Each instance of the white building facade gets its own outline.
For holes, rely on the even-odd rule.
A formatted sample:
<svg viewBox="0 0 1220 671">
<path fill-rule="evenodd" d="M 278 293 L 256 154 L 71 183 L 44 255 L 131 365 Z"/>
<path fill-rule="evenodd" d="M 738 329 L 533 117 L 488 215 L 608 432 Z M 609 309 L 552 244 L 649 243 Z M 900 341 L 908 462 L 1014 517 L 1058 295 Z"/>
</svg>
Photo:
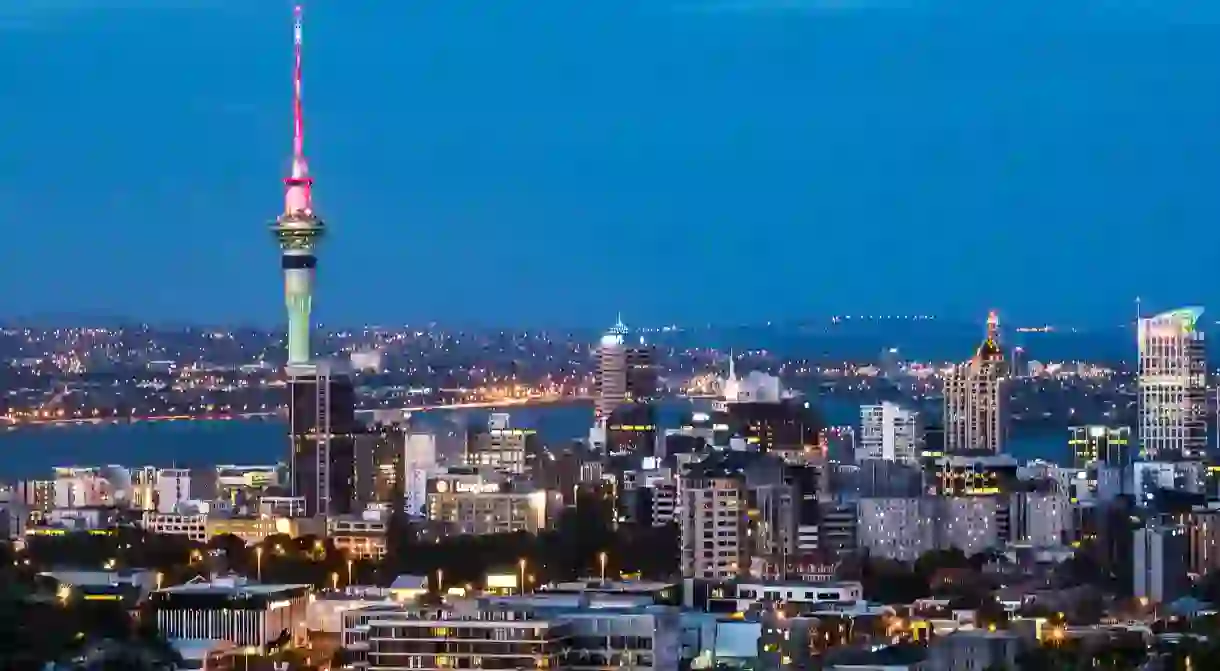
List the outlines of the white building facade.
<svg viewBox="0 0 1220 671">
<path fill-rule="evenodd" d="M 1139 320 L 1138 329 L 1139 363 L 1139 436 L 1141 457 L 1151 460 L 1194 460 L 1202 457 L 1207 443 L 1206 365 L 1203 333 L 1195 327 L 1204 309 L 1190 306 Z"/>
<path fill-rule="evenodd" d="M 917 463 L 922 449 L 923 439 L 919 413 L 892 403 L 886 402 L 879 405 L 861 405 L 861 429 L 860 440 L 855 451 L 857 463 L 867 458 L 908 463 Z"/>
</svg>

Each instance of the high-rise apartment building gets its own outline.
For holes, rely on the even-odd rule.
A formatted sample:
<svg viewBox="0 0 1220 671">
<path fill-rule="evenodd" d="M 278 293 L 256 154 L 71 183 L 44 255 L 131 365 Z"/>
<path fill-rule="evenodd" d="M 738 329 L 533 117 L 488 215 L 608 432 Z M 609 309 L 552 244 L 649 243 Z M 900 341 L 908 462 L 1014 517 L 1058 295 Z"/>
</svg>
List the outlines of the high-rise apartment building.
<svg viewBox="0 0 1220 671">
<path fill-rule="evenodd" d="M 903 497 L 899 498 L 862 498 L 858 504 L 858 545 L 872 556 L 881 557 L 902 561 L 914 561 L 925 553 L 935 549 L 937 516 L 936 499 L 928 497 Z"/>
<path fill-rule="evenodd" d="M 1000 453 L 1004 448 L 1005 425 L 1003 385 L 1008 371 L 999 340 L 999 319 L 994 311 L 988 316 L 986 337 L 970 361 L 959 365 L 945 378 L 944 395 L 945 453 Z"/>
<path fill-rule="evenodd" d="M 713 457 L 706 462 L 693 464 L 682 479 L 681 488 L 680 524 L 682 549 L 680 563 L 683 576 L 707 580 L 728 580 L 743 574 L 748 569 L 748 521 L 746 515 L 748 504 L 745 477 L 739 470 Z"/>
<path fill-rule="evenodd" d="M 1151 460 L 1195 460 L 1203 456 L 1207 440 L 1206 366 L 1203 333 L 1196 328 L 1203 308 L 1191 307 L 1171 311 L 1140 320 L 1138 327 L 1139 365 L 1139 436 L 1141 457 Z"/>
<path fill-rule="evenodd" d="M 699 462 L 689 464 L 680 480 L 677 511 L 682 541 L 681 564 L 684 576 L 710 580 L 724 580 L 748 573 L 753 567 L 752 562 L 777 562 L 782 565 L 797 554 L 800 513 L 816 504 L 804 506 L 803 490 L 816 489 L 797 469 L 785 468 L 783 461 L 771 455 L 729 451 L 714 454 Z"/>
<path fill-rule="evenodd" d="M 919 413 L 890 402 L 885 402 L 878 405 L 869 405 L 861 406 L 861 430 L 860 439 L 855 454 L 857 462 L 870 459 L 894 461 L 911 464 L 918 462 L 923 445 L 922 427 Z"/>
</svg>

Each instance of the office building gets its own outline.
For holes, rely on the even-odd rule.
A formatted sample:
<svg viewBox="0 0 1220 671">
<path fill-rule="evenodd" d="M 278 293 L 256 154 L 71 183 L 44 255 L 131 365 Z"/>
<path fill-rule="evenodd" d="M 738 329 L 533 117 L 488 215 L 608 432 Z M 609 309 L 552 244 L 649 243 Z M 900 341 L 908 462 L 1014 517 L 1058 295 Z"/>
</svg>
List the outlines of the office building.
<svg viewBox="0 0 1220 671">
<path fill-rule="evenodd" d="M 660 584 L 643 586 L 643 590 L 631 589 L 636 586 L 615 584 L 602 591 L 581 583 L 548 586 L 546 590 L 527 596 L 506 596 L 448 600 L 444 608 L 376 603 L 342 613 L 343 644 L 346 655 L 361 668 L 409 668 L 432 669 L 461 668 L 637 669 L 662 671 L 679 668 L 682 649 L 682 617 L 677 607 L 655 604 L 653 591 L 670 592 L 676 586 Z"/>
<path fill-rule="evenodd" d="M 869 405 L 861 406 L 861 425 L 860 440 L 855 452 L 857 462 L 867 459 L 894 461 L 910 464 L 918 463 L 923 447 L 922 425 L 919 413 L 892 403 L 886 402 L 879 405 Z"/>
<path fill-rule="evenodd" d="M 1197 328 L 1203 309 L 1192 306 L 1140 319 L 1138 328 L 1139 362 L 1139 430 L 1140 452 L 1143 458 L 1157 461 L 1196 460 L 1203 456 L 1207 443 L 1206 365 L 1203 332 Z"/>
<path fill-rule="evenodd" d="M 211 639 L 228 641 L 238 646 L 263 646 L 276 641 L 292 641 L 304 635 L 307 599 L 312 587 L 306 585 L 267 585 L 250 583 L 238 578 L 193 582 L 154 591 L 148 600 L 158 629 L 164 637 L 174 639 Z"/>
<path fill-rule="evenodd" d="M 402 669 L 494 668 L 515 669 L 561 669 L 566 652 L 571 648 L 572 628 L 570 622 L 541 617 L 528 612 L 493 611 L 464 614 L 446 610 L 430 612 L 381 612 L 367 623 L 367 671 L 395 671 Z"/>
<path fill-rule="evenodd" d="M 402 424 L 373 423 L 361 427 L 353 436 L 354 460 L 354 500 L 351 509 L 356 512 L 371 507 L 393 510 L 404 509 L 407 483 L 406 458 L 408 431 Z"/>
<path fill-rule="evenodd" d="M 208 515 L 196 513 L 192 514 L 166 513 L 160 513 L 153 511 L 145 511 L 139 525 L 149 533 L 161 535 L 176 535 L 183 536 L 194 542 L 206 543 L 209 538 L 207 531 Z"/>
<path fill-rule="evenodd" d="M 951 455 L 931 460 L 927 467 L 929 475 L 933 478 L 932 485 L 933 493 L 944 496 L 985 496 L 1002 494 L 1012 492 L 1017 482 L 1018 465 L 1015 459 L 1006 454 L 974 456 Z"/>
<path fill-rule="evenodd" d="M 429 479 L 427 515 L 429 521 L 440 526 L 449 534 L 483 535 L 520 532 L 534 533 L 552 528 L 563 506 L 563 497 L 559 492 L 540 489 L 520 489 L 501 476 L 465 468 L 452 468 Z"/>
<path fill-rule="evenodd" d="M 601 339 L 595 351 L 596 364 L 594 386 L 594 424 L 604 424 L 618 407 L 630 401 L 646 403 L 656 398 L 658 381 L 654 348 L 644 344 L 642 338 L 638 344 L 627 343 L 629 331 L 619 317 L 615 324 Z"/>
<path fill-rule="evenodd" d="M 715 432 L 715 445 L 728 445 L 734 437 L 741 439 L 746 447 L 762 452 L 789 453 L 795 455 L 813 454 L 820 457 L 823 453 L 820 438 L 823 422 L 806 401 L 796 398 L 783 398 L 777 401 L 747 401 L 728 403 L 722 409 L 712 413 L 713 428 Z"/>
<path fill-rule="evenodd" d="M 1090 425 L 1069 427 L 1069 445 L 1072 450 L 1074 467 L 1078 469 L 1088 469 L 1101 464 L 1121 468 L 1129 466 L 1135 459 L 1136 453 L 1135 446 L 1131 443 L 1130 428 L 1125 426 Z"/>
<path fill-rule="evenodd" d="M 490 416 L 488 427 L 484 430 L 470 431 L 467 436 L 466 447 L 462 461 L 464 466 L 476 468 L 489 468 L 506 474 L 517 475 L 525 474 L 529 466 L 539 452 L 540 447 L 537 432 L 531 429 L 512 428 L 510 416 L 506 413 L 494 413 Z"/>
<path fill-rule="evenodd" d="M 982 453 L 997 454 L 1003 451 L 1006 426 L 1004 384 L 1007 373 L 1006 364 L 999 340 L 999 319 L 994 311 L 988 316 L 986 336 L 970 361 L 959 365 L 944 378 L 944 396 L 945 452 L 950 454 L 967 453 Z"/>
<path fill-rule="evenodd" d="M 290 367 L 288 380 L 289 394 L 289 425 L 292 450 L 289 467 L 293 496 L 305 497 L 308 515 L 347 514 L 353 513 L 357 496 L 356 477 L 355 434 L 362 430 L 355 417 L 355 390 L 350 376 L 329 362 L 319 362 L 314 364 Z"/>
<path fill-rule="evenodd" d="M 924 470 L 918 465 L 893 461 L 873 459 L 858 461 L 854 466 L 838 465 L 834 471 L 839 477 L 840 490 L 854 491 L 862 498 L 901 498 L 921 496 L 924 492 Z"/>
<path fill-rule="evenodd" d="M 858 602 L 864 599 L 862 583 L 852 581 L 832 581 L 815 584 L 806 583 L 802 581 L 743 579 L 719 586 L 713 589 L 707 601 L 707 609 L 712 612 L 745 612 L 765 606 L 769 603 L 779 603 L 793 607 L 800 611 L 809 611 L 820 605 Z"/>
<path fill-rule="evenodd" d="M 327 534 L 338 551 L 348 558 L 381 560 L 385 557 L 387 550 L 387 542 L 388 522 L 386 518 L 375 511 L 366 511 L 360 515 L 333 517 L 327 520 Z"/>
<path fill-rule="evenodd" d="M 294 538 L 311 535 L 320 537 L 326 532 L 325 518 L 315 517 L 288 517 L 264 513 L 254 516 L 229 517 L 213 514 L 205 516 L 207 538 L 224 535 L 233 535 L 248 545 L 255 545 L 261 543 L 269 537 L 275 535 L 282 535 Z"/>
<path fill-rule="evenodd" d="M 612 328 L 604 335 L 595 351 L 596 363 L 594 385 L 594 418 L 595 424 L 603 422 L 627 399 L 627 348 L 625 340 L 629 332 L 620 318 Z"/>
<path fill-rule="evenodd" d="M 1135 530 L 1134 537 L 1133 595 L 1154 604 L 1170 603 L 1187 594 L 1191 583 L 1187 574 L 1189 557 L 1189 534 L 1182 525 L 1165 525 L 1151 522 L 1144 527 Z"/>
<path fill-rule="evenodd" d="M 652 404 L 643 402 L 632 402 L 620 406 L 612 413 L 607 421 L 606 453 L 610 455 L 617 456 L 635 455 L 640 456 L 652 456 L 656 450 L 657 430 L 656 410 Z"/>
</svg>

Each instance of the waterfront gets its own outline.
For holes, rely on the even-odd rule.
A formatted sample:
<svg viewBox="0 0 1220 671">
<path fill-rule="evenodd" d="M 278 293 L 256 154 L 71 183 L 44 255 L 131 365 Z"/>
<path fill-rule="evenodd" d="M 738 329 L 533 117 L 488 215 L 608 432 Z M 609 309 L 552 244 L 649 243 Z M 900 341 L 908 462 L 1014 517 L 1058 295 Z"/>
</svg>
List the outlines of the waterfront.
<svg viewBox="0 0 1220 671">
<path fill-rule="evenodd" d="M 276 419 L 216 420 L 29 427 L 0 432 L 0 479 L 47 477 L 55 466 L 106 464 L 205 467 L 220 463 L 274 463 L 286 458 L 288 447 L 284 424 Z M 548 445 L 560 445 L 586 435 L 592 420 L 592 408 L 587 404 L 507 408 L 516 427 L 536 429 Z M 1066 431 L 1017 434 L 1009 441 L 1008 451 L 1021 461 L 1037 458 L 1060 460 L 1066 456 Z M 421 426 L 438 430 L 484 424 L 491 409 L 430 411 L 415 415 Z M 858 425 L 858 407 L 841 400 L 822 398 L 817 404 L 830 425 Z M 672 401 L 662 405 L 658 424 L 670 428 L 699 401 Z"/>
</svg>

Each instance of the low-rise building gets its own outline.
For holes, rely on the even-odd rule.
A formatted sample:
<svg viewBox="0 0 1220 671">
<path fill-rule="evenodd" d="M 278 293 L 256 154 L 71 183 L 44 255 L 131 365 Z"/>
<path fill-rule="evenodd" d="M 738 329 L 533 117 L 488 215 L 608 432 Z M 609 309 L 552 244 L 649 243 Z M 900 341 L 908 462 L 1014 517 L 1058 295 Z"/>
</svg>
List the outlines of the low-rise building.
<svg viewBox="0 0 1220 671">
<path fill-rule="evenodd" d="M 328 521 L 328 530 L 327 534 L 337 549 L 353 559 L 383 559 L 387 551 L 387 538 L 388 522 L 375 513 L 356 516 L 331 517 Z"/>
<path fill-rule="evenodd" d="M 252 583 L 239 578 L 226 578 L 184 584 L 153 591 L 149 600 L 158 629 L 165 638 L 214 639 L 228 641 L 242 647 L 263 646 L 273 642 L 299 640 L 305 635 L 307 599 L 312 589 L 310 585 L 269 585 Z"/>
</svg>

